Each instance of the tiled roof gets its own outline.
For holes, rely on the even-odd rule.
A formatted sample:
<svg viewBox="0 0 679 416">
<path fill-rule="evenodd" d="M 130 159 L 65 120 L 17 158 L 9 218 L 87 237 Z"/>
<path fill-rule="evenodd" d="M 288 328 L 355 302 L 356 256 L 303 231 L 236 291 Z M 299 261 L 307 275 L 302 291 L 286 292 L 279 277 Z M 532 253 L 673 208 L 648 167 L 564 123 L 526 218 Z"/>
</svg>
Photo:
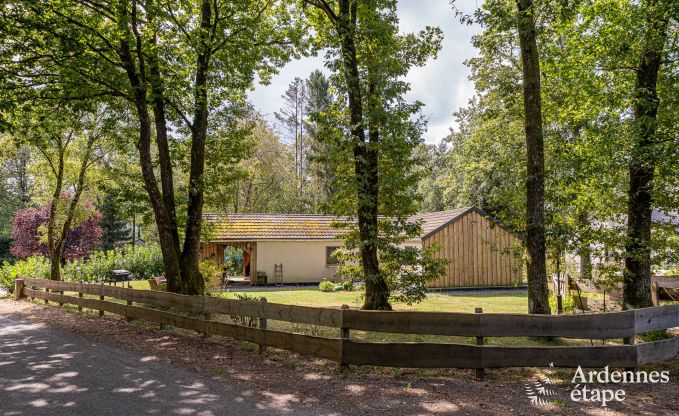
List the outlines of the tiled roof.
<svg viewBox="0 0 679 416">
<path fill-rule="evenodd" d="M 422 220 L 422 236 L 426 235 L 432 232 L 454 219 L 464 214 L 474 207 L 465 207 L 452 210 L 440 211 L 436 212 L 416 214 L 410 218 L 413 221 Z"/>
<path fill-rule="evenodd" d="M 205 214 L 206 232 L 211 241 L 246 241 L 269 240 L 334 240 L 340 231 L 331 225 L 339 221 L 339 217 L 317 214 Z M 428 234 L 448 222 L 472 209 L 469 207 L 453 210 L 421 214 L 411 217 L 412 221 L 422 220 L 423 235 Z"/>
<path fill-rule="evenodd" d="M 275 240 L 297 240 L 334 239 L 339 232 L 330 225 L 338 219 L 334 216 L 313 214 L 205 214 L 204 218 L 207 224 L 207 231 L 213 241 Z"/>
</svg>

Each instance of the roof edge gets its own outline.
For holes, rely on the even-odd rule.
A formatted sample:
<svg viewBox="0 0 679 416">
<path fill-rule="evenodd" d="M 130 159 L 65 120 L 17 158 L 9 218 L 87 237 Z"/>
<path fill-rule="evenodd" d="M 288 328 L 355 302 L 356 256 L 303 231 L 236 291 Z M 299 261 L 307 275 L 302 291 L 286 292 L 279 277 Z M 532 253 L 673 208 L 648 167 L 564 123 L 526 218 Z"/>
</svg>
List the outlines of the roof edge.
<svg viewBox="0 0 679 416">
<path fill-rule="evenodd" d="M 475 212 L 491 221 L 499 227 L 505 231 L 516 236 L 517 238 L 521 238 L 521 236 L 504 226 L 493 216 L 485 211 L 475 206 L 471 206 L 466 209 L 456 216 L 443 224 L 422 236 L 420 240 L 424 240 L 430 237 L 445 227 L 455 222 L 471 212 Z"/>
<path fill-rule="evenodd" d="M 421 240 L 425 240 L 445 227 L 453 223 L 459 219 L 473 210 L 478 208 L 471 206 L 464 210 L 454 217 L 420 237 Z"/>
</svg>

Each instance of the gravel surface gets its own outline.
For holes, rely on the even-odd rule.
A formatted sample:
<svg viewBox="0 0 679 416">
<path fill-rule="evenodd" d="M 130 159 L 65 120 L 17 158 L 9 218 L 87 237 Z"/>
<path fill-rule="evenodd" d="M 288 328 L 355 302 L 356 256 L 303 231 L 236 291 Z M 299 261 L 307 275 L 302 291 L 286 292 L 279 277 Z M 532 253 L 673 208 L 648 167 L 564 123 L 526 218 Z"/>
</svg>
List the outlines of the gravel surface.
<svg viewBox="0 0 679 416">
<path fill-rule="evenodd" d="M 22 335 L 0 330 L 0 415 L 61 414 L 108 414 L 91 408 L 86 412 L 56 413 L 52 411 L 41 413 L 30 413 L 29 409 L 40 410 L 45 400 L 59 400 L 61 382 L 84 390 L 78 395 L 96 403 L 104 397 L 99 389 L 132 388 L 128 396 L 107 393 L 107 408 L 120 409 L 119 416 L 140 413 L 124 411 L 128 404 L 119 397 L 135 397 L 147 413 L 162 414 L 237 414 L 246 410 L 253 414 L 367 415 L 372 414 L 407 415 L 456 414 L 465 415 L 532 414 L 600 415 L 679 415 L 679 361 L 644 369 L 670 370 L 670 383 L 615 386 L 626 390 L 625 400 L 602 407 L 598 404 L 571 401 L 569 397 L 573 370 L 557 370 L 554 374 L 538 369 L 488 370 L 485 382 L 476 381 L 472 370 L 423 370 L 362 367 L 340 372 L 334 363 L 302 357 L 276 349 L 259 356 L 255 345 L 218 337 L 205 338 L 192 332 L 178 329 L 159 330 L 155 324 L 133 322 L 111 315 L 100 318 L 92 313 L 78 313 L 61 308 L 22 301 L 0 300 L 0 327 L 9 319 L 20 322 L 20 326 L 40 325 L 36 335 Z M 67 359 L 59 346 L 71 343 L 83 350 L 87 344 L 96 346 L 71 363 L 71 369 L 57 373 L 99 374 L 75 383 L 44 373 L 49 379 L 46 387 L 33 387 L 35 373 L 24 379 L 5 369 L 9 367 L 62 366 Z M 548 398 L 532 404 L 527 391 L 539 389 L 548 377 L 551 381 Z M 32 364 L 30 355 L 43 346 L 49 351 L 50 362 Z M 33 403 L 19 411 L 3 406 L 7 403 Z M 181 399 L 185 392 L 209 399 L 193 401 Z M 143 385 L 150 380 L 164 380 L 162 390 L 153 384 Z M 127 383 L 105 384 L 108 376 Z M 54 333 L 57 344 L 40 336 Z M 144 397 L 147 392 L 156 395 Z"/>
</svg>

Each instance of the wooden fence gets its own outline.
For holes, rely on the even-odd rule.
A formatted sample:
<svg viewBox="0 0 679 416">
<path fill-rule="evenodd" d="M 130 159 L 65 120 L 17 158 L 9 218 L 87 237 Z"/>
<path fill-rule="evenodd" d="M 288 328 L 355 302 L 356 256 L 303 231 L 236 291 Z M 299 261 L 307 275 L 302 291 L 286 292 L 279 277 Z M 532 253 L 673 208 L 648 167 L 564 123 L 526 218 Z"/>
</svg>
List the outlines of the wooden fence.
<svg viewBox="0 0 679 416">
<path fill-rule="evenodd" d="M 219 335 L 259 344 L 260 348 L 273 347 L 346 364 L 422 368 L 475 368 L 481 377 L 484 368 L 513 367 L 541 367 L 551 364 L 558 367 L 635 367 L 641 364 L 679 359 L 679 338 L 635 344 L 635 335 L 679 326 L 679 304 L 600 314 L 550 316 L 523 314 L 446 313 L 396 311 L 392 312 L 321 308 L 227 299 L 205 296 L 188 296 L 165 292 L 139 290 L 95 284 L 62 282 L 40 279 L 25 278 L 16 280 L 15 298 L 27 297 L 64 304 L 121 315 L 129 319 L 139 319 L 196 331 L 210 335 Z M 505 346 L 483 345 L 486 337 L 517 337 L 521 336 L 590 339 L 624 339 L 624 345 L 570 346 Z M 377 342 L 352 339 L 351 330 L 414 334 L 476 337 L 476 345 L 422 342 Z M 267 320 L 274 320 L 338 328 L 340 336 L 336 338 L 307 335 L 267 329 Z M 215 314 L 258 318 L 258 328 L 213 320 Z M 123 303 L 108 300 L 104 297 L 127 301 Z M 62 292 L 76 292 L 77 296 L 66 295 Z M 95 298 L 83 297 L 83 294 L 99 296 Z M 181 315 L 173 311 L 194 315 Z"/>
</svg>

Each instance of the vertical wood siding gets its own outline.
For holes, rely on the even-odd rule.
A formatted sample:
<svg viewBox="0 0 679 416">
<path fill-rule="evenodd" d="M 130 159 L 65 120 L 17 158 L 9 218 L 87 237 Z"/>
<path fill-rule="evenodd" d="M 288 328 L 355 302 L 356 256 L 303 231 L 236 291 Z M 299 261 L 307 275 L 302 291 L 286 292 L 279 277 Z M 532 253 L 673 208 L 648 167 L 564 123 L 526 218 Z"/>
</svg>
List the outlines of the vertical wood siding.
<svg viewBox="0 0 679 416">
<path fill-rule="evenodd" d="M 472 211 L 428 237 L 423 243 L 426 248 L 438 243 L 439 248 L 434 257 L 448 259 L 447 274 L 443 277 L 430 283 L 430 287 L 438 288 L 457 287 L 512 286 L 521 283 L 521 271 L 522 259 L 512 256 L 511 250 L 521 244 L 520 240 L 515 236 L 473 210 Z"/>
</svg>

